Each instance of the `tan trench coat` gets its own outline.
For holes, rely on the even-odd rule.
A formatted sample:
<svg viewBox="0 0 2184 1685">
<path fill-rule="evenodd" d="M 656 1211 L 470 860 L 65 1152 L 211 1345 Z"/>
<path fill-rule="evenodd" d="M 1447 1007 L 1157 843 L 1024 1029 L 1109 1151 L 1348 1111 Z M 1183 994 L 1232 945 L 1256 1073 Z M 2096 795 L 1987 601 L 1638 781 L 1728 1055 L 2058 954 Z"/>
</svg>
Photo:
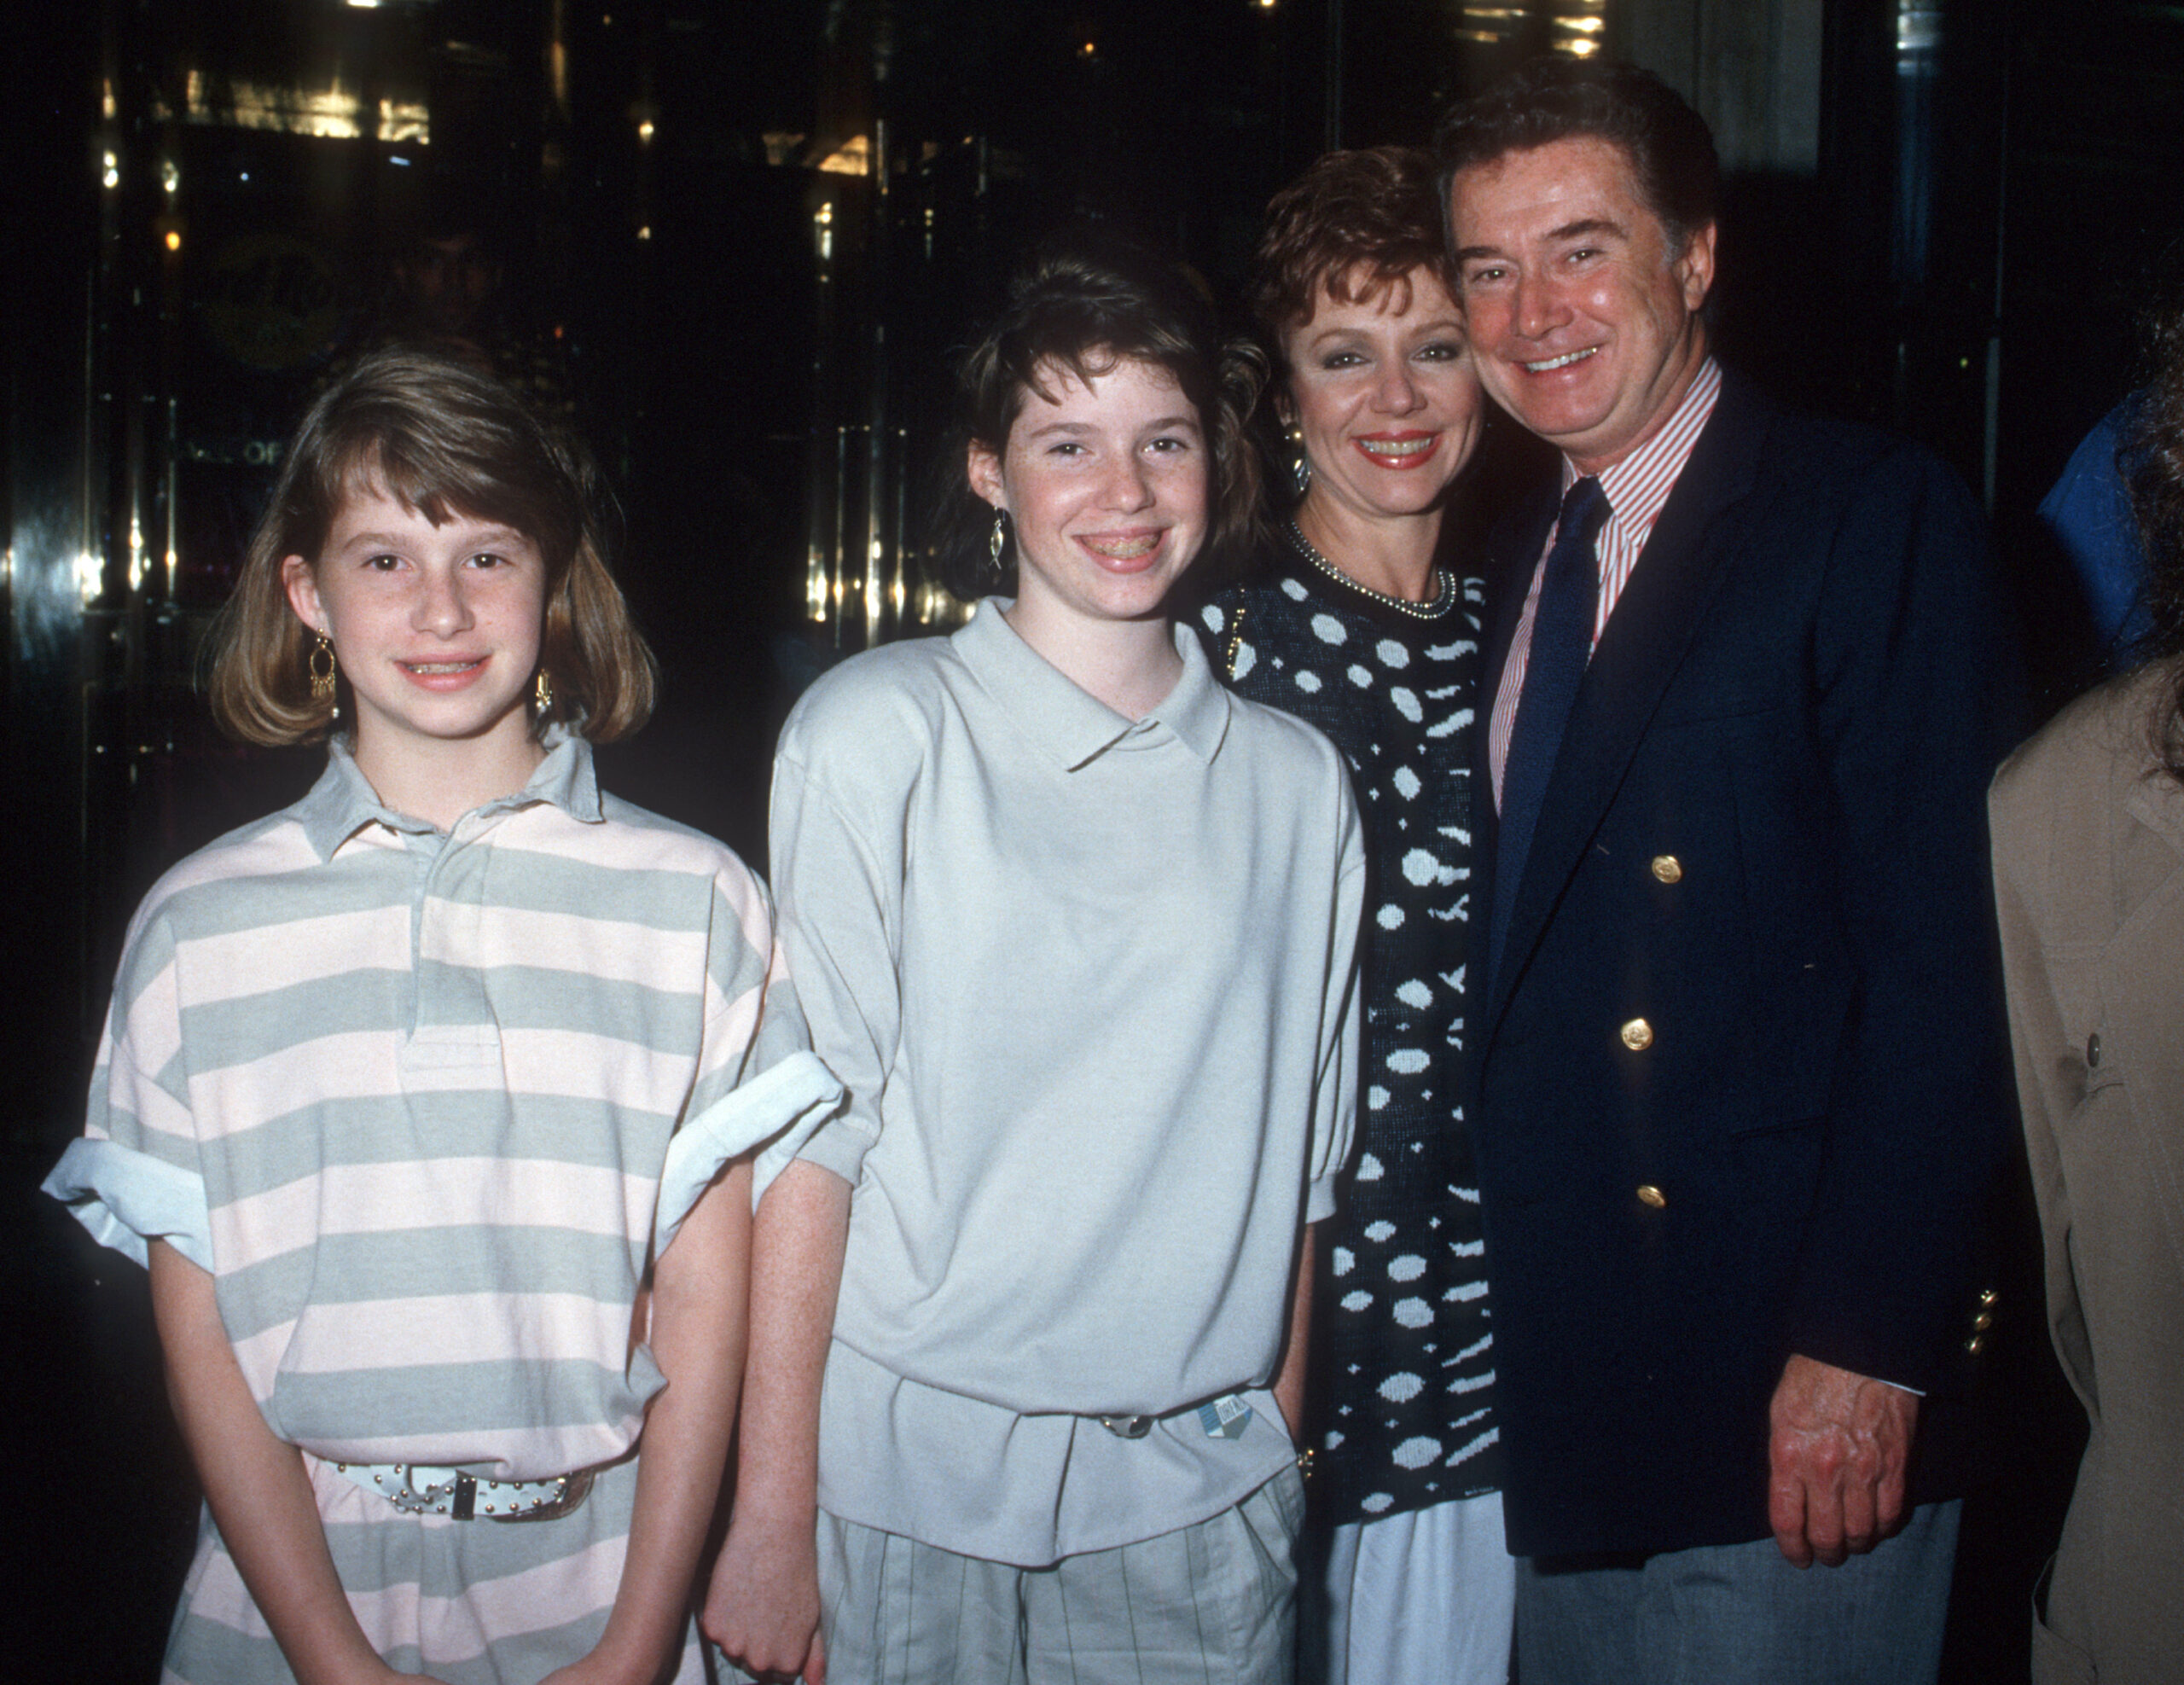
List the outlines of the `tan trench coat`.
<svg viewBox="0 0 2184 1685">
<path fill-rule="evenodd" d="M 2090 1435 L 2034 1638 L 2034 1680 L 2138 1685 L 2184 1679 L 2184 787 L 2153 768 L 2146 721 L 2173 669 L 2127 677 L 2080 699 L 2002 766 L 1989 795 L 1995 877 L 2018 1083 L 2045 1245 L 2047 1301 L 2053 1345 L 2090 1421 Z"/>
</svg>

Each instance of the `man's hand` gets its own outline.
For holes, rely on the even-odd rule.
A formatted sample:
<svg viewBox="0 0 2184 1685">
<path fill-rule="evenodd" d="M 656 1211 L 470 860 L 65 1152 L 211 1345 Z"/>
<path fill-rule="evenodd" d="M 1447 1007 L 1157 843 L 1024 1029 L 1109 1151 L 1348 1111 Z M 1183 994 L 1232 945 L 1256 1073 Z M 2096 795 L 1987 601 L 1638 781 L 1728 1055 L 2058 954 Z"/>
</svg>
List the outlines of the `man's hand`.
<svg viewBox="0 0 2184 1685">
<path fill-rule="evenodd" d="M 1897 1531 L 1904 1518 L 1905 1476 L 1919 1403 L 1918 1396 L 1884 1382 L 1795 1354 L 1786 1363 L 1771 1403 L 1769 1513 L 1774 1536 L 1785 1558 L 1796 1566 L 1839 1566 L 1851 1554 L 1867 1552 Z"/>
</svg>

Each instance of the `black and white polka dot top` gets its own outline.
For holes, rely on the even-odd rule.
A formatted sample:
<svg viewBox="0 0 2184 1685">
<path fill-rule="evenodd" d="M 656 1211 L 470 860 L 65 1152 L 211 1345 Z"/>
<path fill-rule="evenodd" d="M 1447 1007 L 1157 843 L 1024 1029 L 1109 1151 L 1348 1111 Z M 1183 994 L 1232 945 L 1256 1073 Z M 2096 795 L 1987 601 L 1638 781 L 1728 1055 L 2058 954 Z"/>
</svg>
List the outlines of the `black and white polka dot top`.
<svg viewBox="0 0 2184 1685">
<path fill-rule="evenodd" d="M 1215 666 L 1240 694 L 1304 718 L 1329 736 L 1348 759 L 1364 824 L 1368 859 L 1358 1148 L 1334 1217 L 1320 1228 L 1310 1399 L 1317 1455 L 1313 1504 L 1332 1523 L 1364 1519 L 1495 1490 L 1500 1480 L 1493 1358 L 1476 1174 L 1461 1107 L 1471 836 L 1470 756 L 1478 685 L 1482 582 L 1463 578 L 1444 612 L 1427 619 L 1330 576 L 1281 545 L 1247 584 L 1223 591 L 1200 610 L 1199 629 Z"/>
</svg>

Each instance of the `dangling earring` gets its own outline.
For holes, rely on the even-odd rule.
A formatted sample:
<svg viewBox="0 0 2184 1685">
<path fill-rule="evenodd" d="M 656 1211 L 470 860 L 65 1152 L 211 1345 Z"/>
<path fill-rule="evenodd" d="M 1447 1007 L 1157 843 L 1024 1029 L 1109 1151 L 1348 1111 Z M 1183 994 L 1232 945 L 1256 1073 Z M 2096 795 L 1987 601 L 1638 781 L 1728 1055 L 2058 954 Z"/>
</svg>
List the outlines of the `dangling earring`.
<svg viewBox="0 0 2184 1685">
<path fill-rule="evenodd" d="M 989 542 L 989 551 L 991 571 L 997 580 L 1004 571 L 1003 559 L 1007 546 L 1007 516 L 1004 511 L 996 508 Z"/>
<path fill-rule="evenodd" d="M 536 716 L 542 720 L 547 718 L 553 706 L 553 689 L 549 674 L 543 665 L 537 672 L 534 687 L 534 709 Z"/>
<path fill-rule="evenodd" d="M 1308 491 L 1311 479 L 1311 468 L 1300 424 L 1292 422 L 1286 431 L 1285 437 L 1291 447 L 1291 475 L 1297 497 L 1301 500 Z"/>
<path fill-rule="evenodd" d="M 335 656 L 329 640 L 323 633 L 317 634 L 315 645 L 307 655 L 307 670 L 309 674 L 311 699 L 315 705 L 331 705 L 331 718 L 339 719 Z"/>
</svg>

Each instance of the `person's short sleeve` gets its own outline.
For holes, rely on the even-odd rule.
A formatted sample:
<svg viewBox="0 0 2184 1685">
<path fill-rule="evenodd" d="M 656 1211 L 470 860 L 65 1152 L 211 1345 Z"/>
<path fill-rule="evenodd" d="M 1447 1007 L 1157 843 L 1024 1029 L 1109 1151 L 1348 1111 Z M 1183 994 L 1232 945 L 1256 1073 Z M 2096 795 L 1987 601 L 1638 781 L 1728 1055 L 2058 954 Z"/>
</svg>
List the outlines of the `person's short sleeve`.
<svg viewBox="0 0 2184 1685">
<path fill-rule="evenodd" d="M 781 897 L 782 935 L 810 1019 L 814 1046 L 848 1091 L 844 1107 L 799 1154 L 854 1184 L 881 1128 L 880 1105 L 900 1032 L 902 1008 L 892 933 L 900 909 L 901 863 L 880 852 L 880 827 L 853 822 L 785 743 L 775 767 L 771 816 L 775 880 Z"/>
<path fill-rule="evenodd" d="M 99 1243 L 121 1253 L 140 1266 L 148 1265 L 149 1241 L 164 1240 L 208 1273 L 212 1270 L 207 1204 L 202 1179 L 187 1171 L 110 1140 L 80 1139 L 72 1142 L 41 1186 L 45 1193 L 61 1201 Z"/>
<path fill-rule="evenodd" d="M 808 1032 L 775 933 L 773 909 L 764 888 L 740 863 L 730 859 L 715 878 L 706 983 L 706 1022 L 698 1075 L 688 1105 L 665 1159 L 654 1227 L 654 1254 L 665 1252 L 683 1220 L 725 1164 L 755 1149 L 753 1202 L 841 1102 L 842 1086 L 810 1049 Z"/>
<path fill-rule="evenodd" d="M 72 1144 L 44 1185 L 102 1243 L 143 1265 L 151 1240 L 165 1240 L 202 1268 L 212 1269 L 209 1216 L 182 1042 L 174 944 L 166 923 L 140 917 L 123 956 L 91 1084 L 84 1138 Z"/>
</svg>

